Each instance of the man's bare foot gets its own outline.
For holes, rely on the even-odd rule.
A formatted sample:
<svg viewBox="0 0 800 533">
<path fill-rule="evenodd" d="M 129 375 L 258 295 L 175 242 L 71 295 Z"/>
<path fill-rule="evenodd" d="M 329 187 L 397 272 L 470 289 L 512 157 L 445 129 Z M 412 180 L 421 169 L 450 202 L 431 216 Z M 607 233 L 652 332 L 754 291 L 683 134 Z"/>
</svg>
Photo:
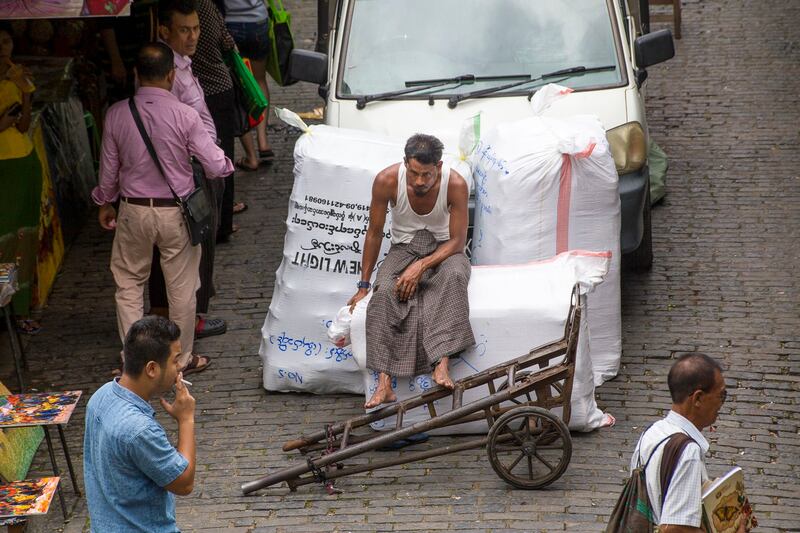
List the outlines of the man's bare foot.
<svg viewBox="0 0 800 533">
<path fill-rule="evenodd" d="M 448 389 L 454 389 L 454 384 L 449 375 L 448 369 L 449 363 L 449 357 L 443 357 L 437 365 L 434 370 L 432 377 L 435 382 L 441 386 Z"/>
<path fill-rule="evenodd" d="M 396 396 L 391 386 L 391 378 L 387 374 L 381 373 L 379 377 L 378 387 L 368 402 L 365 403 L 365 409 L 368 409 L 376 407 L 384 403 L 388 403 L 396 401 Z"/>
</svg>

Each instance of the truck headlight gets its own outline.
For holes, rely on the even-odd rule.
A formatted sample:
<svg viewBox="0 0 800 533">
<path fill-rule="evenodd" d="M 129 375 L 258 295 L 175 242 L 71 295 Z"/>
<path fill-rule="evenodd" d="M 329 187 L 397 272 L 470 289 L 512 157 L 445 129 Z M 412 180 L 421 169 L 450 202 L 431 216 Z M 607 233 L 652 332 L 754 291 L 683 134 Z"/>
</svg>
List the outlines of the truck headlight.
<svg viewBox="0 0 800 533">
<path fill-rule="evenodd" d="M 622 174 L 637 171 L 643 167 L 647 158 L 647 145 L 644 131 L 640 123 L 636 122 L 630 122 L 607 131 L 607 138 L 616 167 L 617 173 Z"/>
</svg>

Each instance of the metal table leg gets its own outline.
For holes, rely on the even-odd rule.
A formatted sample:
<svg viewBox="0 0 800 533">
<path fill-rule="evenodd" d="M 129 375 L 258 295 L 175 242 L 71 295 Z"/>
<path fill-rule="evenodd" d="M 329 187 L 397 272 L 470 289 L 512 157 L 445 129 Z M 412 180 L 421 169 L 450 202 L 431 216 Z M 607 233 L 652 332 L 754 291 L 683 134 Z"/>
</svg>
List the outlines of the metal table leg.
<svg viewBox="0 0 800 533">
<path fill-rule="evenodd" d="M 11 344 L 12 351 L 14 359 L 15 368 L 20 389 L 20 393 L 24 392 L 25 388 L 22 374 L 21 365 L 25 360 L 20 340 L 14 323 L 13 322 L 11 314 L 11 303 L 3 307 L 3 313 L 5 317 L 5 321 Z"/>
<path fill-rule="evenodd" d="M 78 497 L 81 497 L 81 493 L 79 488 L 77 482 L 71 458 L 65 437 L 63 427 L 62 425 L 56 425 L 58 430 L 62 446 L 64 451 L 67 464 L 74 490 L 74 491 Z"/>
<path fill-rule="evenodd" d="M 60 473 L 56 462 L 55 455 L 50 435 L 48 426 L 42 426 L 44 431 L 53 472 L 56 477 L 60 477 Z M 62 486 L 64 484 L 60 482 L 58 485 L 58 494 L 61 505 L 65 521 L 68 517 Z"/>
</svg>

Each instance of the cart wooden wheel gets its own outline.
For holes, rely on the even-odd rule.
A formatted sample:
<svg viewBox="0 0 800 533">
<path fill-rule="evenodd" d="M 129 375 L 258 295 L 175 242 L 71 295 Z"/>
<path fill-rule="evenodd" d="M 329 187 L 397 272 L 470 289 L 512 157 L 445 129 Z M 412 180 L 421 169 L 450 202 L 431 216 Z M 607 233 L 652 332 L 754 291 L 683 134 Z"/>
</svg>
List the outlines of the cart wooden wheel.
<svg viewBox="0 0 800 533">
<path fill-rule="evenodd" d="M 556 416 L 546 409 L 533 406 L 521 406 L 507 412 L 498 418 L 489 431 L 487 445 L 487 452 L 491 466 L 500 478 L 515 487 L 525 489 L 536 489 L 546 486 L 556 480 L 565 472 L 571 458 L 572 448 L 571 438 L 567 426 Z"/>
</svg>

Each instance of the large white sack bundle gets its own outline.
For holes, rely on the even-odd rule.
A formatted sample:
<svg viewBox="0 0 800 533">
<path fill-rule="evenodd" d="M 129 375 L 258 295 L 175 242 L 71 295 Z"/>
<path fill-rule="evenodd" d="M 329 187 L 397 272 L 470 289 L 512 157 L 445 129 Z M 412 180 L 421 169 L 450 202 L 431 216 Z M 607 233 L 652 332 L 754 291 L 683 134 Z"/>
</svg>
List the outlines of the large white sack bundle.
<svg viewBox="0 0 800 533">
<path fill-rule="evenodd" d="M 570 251 L 551 259 L 522 265 L 473 267 L 469 287 L 470 321 L 477 344 L 457 359 L 453 359 L 450 366 L 452 379 L 457 380 L 526 354 L 532 349 L 559 339 L 563 336 L 574 284 L 580 284 L 582 295 L 592 290 L 608 272 L 610 253 Z M 587 329 L 587 320 L 581 322 L 572 397 L 572 411 L 569 428 L 578 431 L 589 431 L 610 423 L 614 419 L 599 410 L 595 401 Z M 369 398 L 377 387 L 377 373 L 366 368 L 366 340 L 365 321 L 369 295 L 357 305 L 352 317 L 350 333 L 355 360 L 363 369 L 365 398 Z M 410 398 L 436 386 L 428 374 L 409 378 L 393 378 L 392 385 L 399 400 Z M 484 433 L 489 429 L 485 420 L 436 430 L 434 434 Z M 427 408 L 423 406 L 407 412 L 403 420 L 404 427 L 430 418 Z M 489 395 L 487 386 L 465 391 L 463 405 Z M 434 403 L 438 414 L 450 411 L 452 399 L 447 397 Z M 374 429 L 394 429 L 396 420 L 392 417 L 372 424 Z"/>
<path fill-rule="evenodd" d="M 620 206 L 617 172 L 602 125 L 595 116 L 578 116 L 563 118 L 533 116 L 514 122 L 501 124 L 483 135 L 473 155 L 476 205 L 475 226 L 472 245 L 472 260 L 474 265 L 513 264 L 548 258 L 570 249 L 601 251 L 611 250 L 610 270 L 604 282 L 587 298 L 592 360 L 595 384 L 599 385 L 617 374 L 621 355 Z M 551 85 L 538 92 L 532 103 L 535 110 L 541 113 L 554 99 L 564 97 L 571 90 Z"/>
<path fill-rule="evenodd" d="M 262 328 L 262 339 L 259 352 L 263 362 L 263 381 L 265 389 L 273 391 L 303 391 L 323 394 L 340 392 L 363 393 L 363 379 L 349 346 L 338 347 L 328 339 L 327 328 L 339 310 L 356 291 L 356 282 L 360 279 L 363 242 L 368 225 L 372 183 L 379 171 L 403 159 L 405 139 L 391 139 L 368 132 L 336 128 L 323 125 L 307 126 L 295 113 L 278 109 L 278 116 L 287 123 L 304 131 L 296 143 L 294 151 L 294 183 L 290 198 L 282 261 L 277 272 L 274 290 L 268 313 Z M 471 181 L 471 173 L 466 153 L 458 156 L 459 147 L 449 150 L 446 146 L 445 163 Z M 390 214 L 386 222 L 380 258 L 389 250 Z M 466 134 L 464 142 L 477 142 Z"/>
</svg>

